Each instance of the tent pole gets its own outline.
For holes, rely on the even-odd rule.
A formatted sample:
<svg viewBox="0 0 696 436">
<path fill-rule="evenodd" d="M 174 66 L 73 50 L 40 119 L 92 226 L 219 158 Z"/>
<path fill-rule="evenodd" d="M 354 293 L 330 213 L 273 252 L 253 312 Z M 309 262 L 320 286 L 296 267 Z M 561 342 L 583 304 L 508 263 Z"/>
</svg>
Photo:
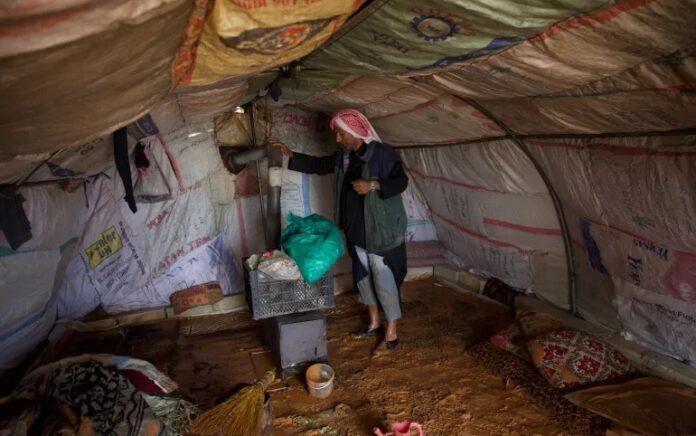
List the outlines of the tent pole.
<svg viewBox="0 0 696 436">
<path fill-rule="evenodd" d="M 461 99 L 469 104 L 488 118 L 506 132 L 508 138 L 513 141 L 532 163 L 546 186 L 555 208 L 561 229 L 564 242 L 564 247 L 566 258 L 568 289 L 568 294 L 570 305 L 570 312 L 573 316 L 577 316 L 577 298 L 576 277 L 574 259 L 570 237 L 566 220 L 561 201 L 542 167 L 534 156 L 530 151 L 526 143 L 522 140 L 506 125 L 480 104 L 474 100 L 463 98 Z"/>
</svg>

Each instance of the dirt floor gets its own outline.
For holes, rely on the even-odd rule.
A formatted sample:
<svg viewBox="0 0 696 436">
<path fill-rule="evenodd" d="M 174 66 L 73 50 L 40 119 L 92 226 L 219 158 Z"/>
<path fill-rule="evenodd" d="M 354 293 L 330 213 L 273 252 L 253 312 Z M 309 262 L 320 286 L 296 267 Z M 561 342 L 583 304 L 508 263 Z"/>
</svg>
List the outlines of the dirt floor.
<svg viewBox="0 0 696 436">
<path fill-rule="evenodd" d="M 428 280 L 405 284 L 403 291 L 404 318 L 399 330 L 401 343 L 396 351 L 381 350 L 376 340 L 356 340 L 348 334 L 367 323 L 366 312 L 354 295 L 337 296 L 337 307 L 328 313 L 329 360 L 336 373 L 335 390 L 329 398 L 320 401 L 310 397 L 300 377 L 290 377 L 285 385 L 278 381 L 270 389 L 273 410 L 275 435 L 370 435 L 376 425 L 387 431 L 386 424 L 409 419 L 421 423 L 427 435 L 558 435 L 567 434 L 551 420 L 548 413 L 532 404 L 529 394 L 508 384 L 463 350 L 486 338 L 510 321 L 511 315 L 505 307 L 476 296 L 457 292 Z M 77 334 L 61 353 L 61 357 L 89 352 L 104 352 L 127 355 L 148 360 L 179 383 L 182 393 L 204 409 L 212 406 L 240 384 L 254 382 L 271 364 L 271 355 L 263 349 L 260 325 L 244 313 L 165 321 L 105 332 Z"/>
</svg>

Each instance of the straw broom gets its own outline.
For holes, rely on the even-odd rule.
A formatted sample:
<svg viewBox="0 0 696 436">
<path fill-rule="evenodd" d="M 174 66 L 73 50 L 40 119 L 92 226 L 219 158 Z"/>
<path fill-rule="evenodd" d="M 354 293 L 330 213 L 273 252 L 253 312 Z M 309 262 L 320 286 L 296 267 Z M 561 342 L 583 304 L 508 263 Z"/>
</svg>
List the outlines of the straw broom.
<svg viewBox="0 0 696 436">
<path fill-rule="evenodd" d="M 262 380 L 252 385 L 245 387 L 221 404 L 207 411 L 194 420 L 191 427 L 191 434 L 199 436 L 207 435 L 224 436 L 258 436 L 264 405 L 264 397 L 267 386 L 275 380 L 275 370 L 270 370 L 265 375 Z"/>
</svg>

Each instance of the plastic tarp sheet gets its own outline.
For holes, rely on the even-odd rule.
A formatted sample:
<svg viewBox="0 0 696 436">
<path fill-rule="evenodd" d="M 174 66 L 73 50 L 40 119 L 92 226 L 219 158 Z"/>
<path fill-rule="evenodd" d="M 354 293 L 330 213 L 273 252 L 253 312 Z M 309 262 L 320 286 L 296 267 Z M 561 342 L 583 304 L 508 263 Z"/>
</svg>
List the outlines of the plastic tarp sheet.
<svg viewBox="0 0 696 436">
<path fill-rule="evenodd" d="M 671 355 L 694 362 L 694 335 L 693 322 L 696 317 L 696 229 L 692 218 L 696 212 L 693 177 L 696 172 L 692 136 L 580 140 L 562 139 L 528 141 L 532 151 L 545 169 L 565 206 L 577 218 L 569 221 L 574 250 L 587 261 L 580 283 L 578 300 L 582 312 L 605 319 L 610 315 L 604 306 L 609 298 L 621 322 L 624 335 Z M 601 289 L 604 295 L 591 299 L 589 294 Z"/>
<path fill-rule="evenodd" d="M 334 111 L 344 108 L 354 108 L 364 112 L 385 142 L 393 146 L 401 146 L 431 144 L 454 144 L 468 140 L 501 136 L 504 132 L 482 114 L 463 101 L 427 84 L 420 84 L 408 79 L 373 77 L 356 77 L 345 81 L 339 87 L 303 102 L 302 106 L 321 111 Z"/>
<path fill-rule="evenodd" d="M 46 338 L 56 319 L 56 305 L 53 296 L 53 284 L 61 253 L 56 249 L 43 251 L 36 251 L 0 257 L 0 300 L 0 350 L 0 371 L 10 368 L 20 363 L 25 353 L 30 351 Z"/>
<path fill-rule="evenodd" d="M 241 278 L 238 271 L 234 266 L 234 258 L 222 235 L 216 237 L 179 258 L 169 267 L 166 272 L 155 277 L 143 286 L 134 288 L 122 288 L 117 292 L 102 296 L 101 303 L 108 312 L 120 312 L 151 307 L 162 307 L 170 304 L 169 298 L 172 293 L 196 285 L 214 281 L 219 283 L 224 294 L 229 294 L 238 290 L 241 282 Z"/>
<path fill-rule="evenodd" d="M 624 132 L 629 133 L 663 131 L 675 129 L 688 129 L 694 126 L 693 120 L 696 115 L 696 97 L 690 93 L 665 90 L 665 92 L 657 91 L 641 91 L 600 95 L 544 97 L 521 99 L 486 101 L 482 104 L 513 131 L 522 134 L 546 134 Z"/>
<path fill-rule="evenodd" d="M 611 5 L 613 1 L 601 0 L 585 0 L 581 1 L 563 0 L 517 2 L 513 4 L 503 0 L 491 0 L 465 1 L 458 0 L 436 1 L 391 0 L 374 2 L 372 9 L 358 25 L 309 58 L 307 63 L 309 67 L 355 74 L 396 74 L 414 72 L 443 67 L 490 53 L 510 46 L 545 29 L 559 20 Z"/>
<path fill-rule="evenodd" d="M 0 183 L 5 184 L 15 184 L 21 182 L 24 176 L 29 174 L 36 168 L 43 164 L 43 162 L 51 157 L 51 153 L 39 153 L 19 155 L 6 155 L 0 154 Z"/>
<path fill-rule="evenodd" d="M 143 139 L 150 147 L 150 158 L 157 160 L 172 188 L 173 199 L 156 203 L 138 203 L 138 213 L 132 214 L 123 200 L 123 186 L 116 175 L 96 179 L 86 194 L 88 207 L 82 223 L 78 255 L 74 257 L 68 267 L 69 272 L 60 292 L 60 316 L 80 317 L 100 304 L 108 311 L 117 312 L 138 308 L 167 305 L 169 293 L 206 281 L 219 280 L 226 294 L 236 291 L 240 283 L 235 267 L 235 254 L 229 242 L 222 236 L 216 237 L 221 231 L 216 220 L 216 205 L 213 201 L 221 196 L 212 192 L 211 175 L 220 173 L 222 165 L 214 139 L 213 122 L 188 124 L 164 134 Z M 178 162 L 179 180 L 171 166 L 163 144 L 167 146 L 174 160 Z"/>
<path fill-rule="evenodd" d="M 246 113 L 240 113 L 229 112 L 215 118 L 215 127 L 216 139 L 219 144 L 223 146 L 236 146 L 249 147 L 253 145 L 253 136 L 251 126 L 250 114 Z"/>
<path fill-rule="evenodd" d="M 320 119 L 317 113 L 291 107 L 280 107 L 270 110 L 270 137 L 286 142 L 294 151 L 314 156 L 326 156 L 336 152 L 338 147 L 332 137 L 326 118 Z M 280 174 L 281 196 L 280 204 L 281 224 L 284 229 L 287 225 L 287 216 L 291 212 L 300 217 L 306 217 L 315 213 L 333 220 L 335 199 L 335 178 L 333 174 L 321 176 L 305 174 L 287 170 L 285 164 Z"/>
<path fill-rule="evenodd" d="M 105 136 L 89 141 L 77 147 L 68 148 L 55 151 L 35 154 L 20 154 L 0 163 L 0 184 L 16 184 L 62 180 L 67 179 L 85 179 L 104 172 L 114 165 L 113 144 L 113 136 L 110 134 Z M 150 116 L 146 115 L 128 125 L 127 130 L 132 139 L 137 139 L 158 132 Z M 133 149 L 135 142 L 131 141 L 129 145 L 129 151 Z"/>
<path fill-rule="evenodd" d="M 617 294 L 616 303 L 621 321 L 625 328 L 623 335 L 627 339 L 636 341 L 653 349 L 659 350 L 678 359 L 683 360 L 692 366 L 696 366 L 696 336 L 694 332 L 696 328 L 696 304 L 654 293 L 614 277 Z"/>
<path fill-rule="evenodd" d="M 113 150 L 113 138 L 111 134 L 88 142 L 78 147 L 62 150 L 54 154 L 43 164 L 38 169 L 27 181 L 32 182 L 85 177 L 98 174 L 103 172 L 114 165 Z"/>
<path fill-rule="evenodd" d="M 391 77 L 350 76 L 343 80 L 333 89 L 318 93 L 302 102 L 302 105 L 317 111 L 332 112 L 348 107 L 366 111 L 365 115 L 369 117 L 384 115 L 393 111 L 394 102 L 391 106 L 386 104 L 391 96 L 401 99 L 399 108 L 408 107 L 427 101 L 441 94 L 438 90 L 431 88 L 429 93 L 414 94 L 407 91 L 415 84 L 409 80 Z"/>
<path fill-rule="evenodd" d="M 151 111 L 152 116 L 161 132 L 170 132 L 192 124 L 211 122 L 214 118 L 231 110 L 242 101 L 247 90 L 248 84 L 245 78 L 236 78 L 207 86 L 181 88 L 174 91 L 169 96 L 158 103 Z"/>
<path fill-rule="evenodd" d="M 568 306 L 564 248 L 557 218 L 544 184 L 531 163 L 511 141 L 497 141 L 481 145 L 468 145 L 433 149 L 401 150 L 412 179 L 427 199 L 440 240 L 448 250 L 458 257 L 461 265 L 501 279 L 514 286 L 535 291 L 538 295 L 562 307 Z"/>
<path fill-rule="evenodd" d="M 438 239 L 436 230 L 429 207 L 423 194 L 419 188 L 417 183 L 411 179 L 407 188 L 402 195 L 407 218 L 406 242 L 412 242 L 435 241 Z"/>
<path fill-rule="evenodd" d="M 35 312 L 42 311 L 52 296 L 53 281 L 60 256 L 59 249 L 40 251 L 0 257 L 0 262 L 2 297 L 6 303 L 2 305 L 2 316 L 0 316 L 0 332 L 6 332 L 20 321 Z"/>
<path fill-rule="evenodd" d="M 18 252 L 50 250 L 64 246 L 79 235 L 79 228 L 78 223 L 80 218 L 84 213 L 84 193 L 82 189 L 72 193 L 65 192 L 54 185 L 41 186 L 20 188 L 19 192 L 25 199 L 23 205 L 25 213 L 31 225 L 32 235 L 31 239 L 18 248 Z M 0 230 L 0 251 L 7 253 L 12 253 L 4 234 Z"/>
<path fill-rule="evenodd" d="M 585 218 L 604 225 L 616 227 L 628 234 L 641 235 L 676 249 L 689 250 L 696 248 L 696 228 L 692 218 L 696 212 L 696 200 L 693 195 L 693 175 L 696 170 L 695 152 L 693 146 L 696 136 L 667 136 L 648 138 L 619 138 L 526 140 L 531 150 L 543 166 L 564 203 L 581 212 Z M 673 211 L 667 215 L 666 210 Z"/>
<path fill-rule="evenodd" d="M 246 257 L 263 252 L 265 248 L 265 240 L 263 232 L 260 226 L 263 218 L 259 198 L 255 195 L 253 196 L 239 197 L 235 198 L 231 207 L 220 208 L 220 226 L 222 226 L 226 239 L 234 251 L 239 257 L 236 263 L 239 271 L 241 271 L 241 257 Z"/>
<path fill-rule="evenodd" d="M 579 210 L 571 207 L 564 207 L 564 211 L 570 236 L 571 248 L 573 252 L 577 293 L 576 294 L 576 308 L 580 317 L 590 322 L 604 326 L 614 331 L 620 331 L 622 327 L 614 301 L 616 297 L 614 285 L 610 276 L 593 268 L 590 259 L 590 255 L 586 249 L 583 236 L 583 219 Z"/>
<path fill-rule="evenodd" d="M 179 68 L 191 73 L 182 75 L 179 85 L 204 85 L 216 82 L 232 76 L 258 72 L 289 63 L 306 55 L 321 45 L 338 29 L 342 26 L 352 11 L 362 4 L 362 0 L 320 0 L 316 1 L 268 0 L 218 0 L 213 3 L 205 21 L 197 20 L 189 24 L 189 32 L 201 34 L 195 53 L 181 59 L 181 63 L 188 66 Z"/>
<path fill-rule="evenodd" d="M 246 95 L 248 88 L 248 83 L 245 77 L 235 78 L 222 81 L 211 85 L 203 86 L 180 88 L 175 91 L 172 95 L 176 103 L 176 108 L 180 113 L 181 117 L 187 122 L 207 121 L 215 116 L 231 110 L 237 104 L 242 103 Z"/>
<path fill-rule="evenodd" d="M 313 70 L 307 70 L 288 78 L 281 76 L 278 80 L 278 85 L 282 90 L 281 101 L 289 104 L 301 102 L 316 96 L 324 92 L 328 92 L 337 87 L 345 80 L 350 80 L 350 77 L 345 73 L 333 71 Z"/>
<path fill-rule="evenodd" d="M 517 97 L 572 93 L 578 95 L 589 95 L 608 92 L 665 89 L 678 85 L 686 78 L 694 74 L 683 74 L 693 68 L 692 40 L 696 37 L 696 29 L 688 24 L 690 20 L 684 10 L 694 5 L 689 1 L 624 1 L 607 8 L 560 22 L 532 38 L 500 52 L 450 67 L 427 78 L 455 95 L 479 99 L 509 99 Z"/>
<path fill-rule="evenodd" d="M 3 154 L 31 154 L 77 146 L 110 133 L 145 113 L 169 91 L 171 63 L 181 41 L 180 37 L 161 37 L 165 35 L 182 35 L 192 3 L 182 0 L 130 0 L 114 4 L 96 1 L 84 2 L 15 2 L 3 9 L 2 32 L 0 36 L 0 70 L 4 73 L 0 88 L 3 104 L 0 110 L 0 140 Z"/>
</svg>

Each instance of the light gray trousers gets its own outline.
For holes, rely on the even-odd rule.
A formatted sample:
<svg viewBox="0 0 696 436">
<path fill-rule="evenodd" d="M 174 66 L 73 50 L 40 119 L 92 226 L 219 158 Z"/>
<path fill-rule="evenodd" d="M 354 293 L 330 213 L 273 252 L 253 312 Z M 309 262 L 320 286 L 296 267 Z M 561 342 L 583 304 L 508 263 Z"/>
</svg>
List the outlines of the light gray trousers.
<svg viewBox="0 0 696 436">
<path fill-rule="evenodd" d="M 392 321 L 400 319 L 402 315 L 401 310 L 399 291 L 394 278 L 392 271 L 385 263 L 383 257 L 368 252 L 362 248 L 356 246 L 355 249 L 360 262 L 368 273 L 357 285 L 360 295 L 361 301 L 365 304 L 369 305 L 374 304 L 380 304 L 388 321 Z"/>
</svg>

